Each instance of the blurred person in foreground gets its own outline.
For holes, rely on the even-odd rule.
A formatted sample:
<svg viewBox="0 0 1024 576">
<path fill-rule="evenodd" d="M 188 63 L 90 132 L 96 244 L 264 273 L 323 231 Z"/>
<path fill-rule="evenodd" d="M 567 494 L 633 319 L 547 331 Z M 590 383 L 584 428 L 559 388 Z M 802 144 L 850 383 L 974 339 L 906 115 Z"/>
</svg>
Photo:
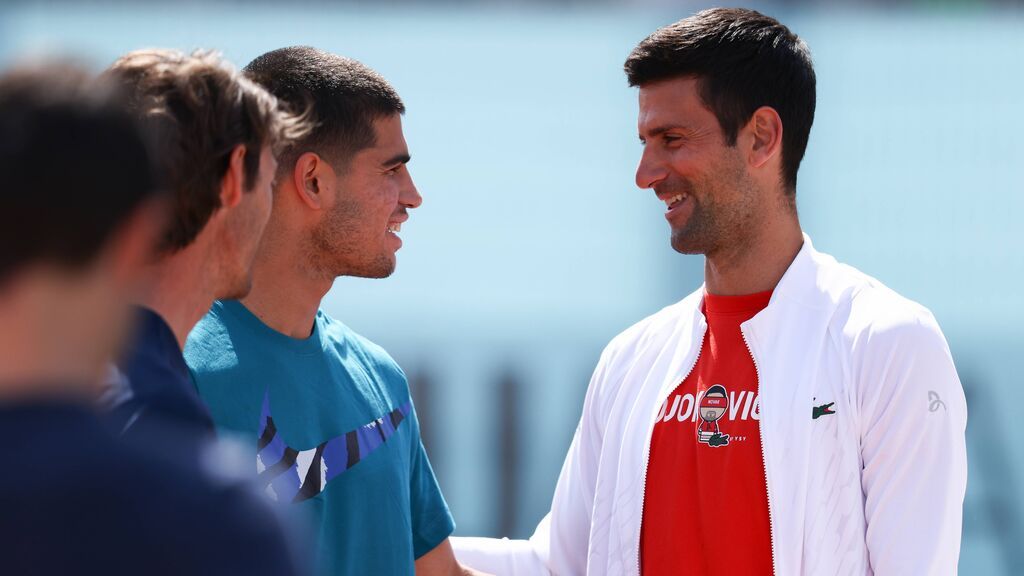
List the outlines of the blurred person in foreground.
<svg viewBox="0 0 1024 576">
<path fill-rule="evenodd" d="M 172 459 L 162 449 L 176 440 L 174 435 L 144 450 L 116 438 L 99 419 L 94 408 L 104 375 L 118 348 L 131 314 L 127 303 L 164 224 L 166 201 L 157 184 L 145 139 L 114 88 L 67 64 L 38 64 L 19 67 L 0 76 L 0 173 L 5 178 L 0 198 L 0 433 L 4 439 L 0 452 L 0 565 L 4 574 L 31 575 L 100 574 L 108 575 L 253 574 L 294 574 L 278 528 L 267 508 L 247 493 L 202 473 L 192 462 Z"/>
<path fill-rule="evenodd" d="M 624 331 L 606 347 L 589 385 L 582 416 L 559 479 L 551 510 L 528 542 L 456 538 L 457 555 L 464 563 L 503 574 L 661 575 L 666 574 L 951 574 L 956 573 L 966 479 L 965 398 L 944 337 L 930 312 L 860 272 L 816 251 L 800 227 L 795 200 L 797 171 L 807 143 L 815 106 L 815 75 L 807 45 L 778 21 L 748 9 L 710 9 L 656 31 L 635 48 L 624 65 L 630 86 L 639 86 L 639 136 L 644 147 L 635 181 L 663 201 L 675 251 L 705 256 L 705 283 L 695 293 Z"/>
<path fill-rule="evenodd" d="M 117 432 L 142 436 L 151 421 L 162 430 L 171 426 L 199 438 L 213 431 L 213 422 L 193 387 L 181 352 L 187 335 L 216 299 L 242 298 L 250 290 L 252 260 L 271 209 L 273 179 L 277 168 L 275 151 L 306 130 L 302 120 L 280 111 L 276 99 L 260 86 L 247 79 L 213 52 L 199 51 L 189 54 L 167 49 L 148 49 L 131 52 L 118 59 L 105 74 L 123 84 L 131 97 L 131 111 L 149 131 L 156 146 L 156 155 L 172 196 L 169 222 L 159 242 L 158 253 L 148 267 L 145 285 L 135 297 L 136 332 L 119 363 L 112 387 L 105 399 L 111 410 L 110 418 Z M 178 448 L 194 451 L 194 443 L 183 441 Z"/>
<path fill-rule="evenodd" d="M 401 225 L 422 201 L 407 168 L 410 157 L 400 121 L 406 107 L 386 79 L 359 62 L 308 47 L 291 47 L 263 54 L 248 65 L 245 72 L 284 102 L 309 110 L 317 128 L 282 152 L 272 212 L 254 267 L 253 291 L 241 301 L 218 301 L 189 337 L 185 353 L 200 394 L 219 427 L 246 436 L 256 447 L 261 483 L 275 500 L 286 503 L 308 520 L 314 534 L 320 573 L 335 575 L 396 574 L 465 574 L 454 559 L 448 538 L 455 527 L 421 442 L 419 426 L 404 373 L 387 353 L 320 309 L 321 300 L 339 276 L 385 278 L 395 270 Z"/>
</svg>

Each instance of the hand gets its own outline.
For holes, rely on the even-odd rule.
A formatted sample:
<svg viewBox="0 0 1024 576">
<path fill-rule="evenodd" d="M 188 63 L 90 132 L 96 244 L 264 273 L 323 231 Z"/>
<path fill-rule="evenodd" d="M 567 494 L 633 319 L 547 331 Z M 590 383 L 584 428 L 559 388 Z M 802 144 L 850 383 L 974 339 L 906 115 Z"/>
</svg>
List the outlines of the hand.
<svg viewBox="0 0 1024 576">
<path fill-rule="evenodd" d="M 432 550 L 415 561 L 415 576 L 487 576 L 486 574 L 460 565 L 455 557 L 450 541 L 446 539 Z"/>
</svg>

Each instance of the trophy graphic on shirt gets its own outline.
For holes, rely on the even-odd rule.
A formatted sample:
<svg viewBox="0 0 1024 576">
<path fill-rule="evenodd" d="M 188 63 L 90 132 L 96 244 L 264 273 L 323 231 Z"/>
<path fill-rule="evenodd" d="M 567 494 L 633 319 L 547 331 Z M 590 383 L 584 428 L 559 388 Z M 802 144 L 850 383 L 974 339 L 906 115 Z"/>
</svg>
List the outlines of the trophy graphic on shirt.
<svg viewBox="0 0 1024 576">
<path fill-rule="evenodd" d="M 701 421 L 697 429 L 697 438 L 698 442 L 704 443 L 711 447 L 725 446 L 729 444 L 729 435 L 720 433 L 718 421 L 727 411 L 729 401 L 726 388 L 719 383 L 709 388 L 701 400 L 699 408 L 699 414 Z"/>
</svg>

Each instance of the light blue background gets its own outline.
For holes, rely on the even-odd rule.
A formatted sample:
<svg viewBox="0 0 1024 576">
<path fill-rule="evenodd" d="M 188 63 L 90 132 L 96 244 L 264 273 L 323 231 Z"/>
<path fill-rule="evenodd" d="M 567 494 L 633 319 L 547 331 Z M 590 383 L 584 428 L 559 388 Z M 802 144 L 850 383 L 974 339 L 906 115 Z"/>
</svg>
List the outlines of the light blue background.
<svg viewBox="0 0 1024 576">
<path fill-rule="evenodd" d="M 0 62 L 25 54 L 72 53 L 99 69 L 127 50 L 143 47 L 217 48 L 240 66 L 264 51 L 290 44 L 309 44 L 360 59 L 390 79 L 408 104 L 405 126 L 413 157 L 411 169 L 426 202 L 403 227 L 399 271 L 387 280 L 340 279 L 324 304 L 332 314 L 389 349 L 415 380 L 429 379 L 430 420 L 423 418 L 432 458 L 462 534 L 492 534 L 499 529 L 499 502 L 512 502 L 507 535 L 527 536 L 546 508 L 576 420 L 589 373 L 603 344 L 631 323 L 692 291 L 700 282 L 701 260 L 672 253 L 660 202 L 632 184 L 640 149 L 635 130 L 636 95 L 625 83 L 620 65 L 632 47 L 650 32 L 695 10 L 646 10 L 631 6 L 583 9 L 412 7 L 396 5 L 383 9 L 196 3 L 139 7 L 127 4 L 0 6 Z M 1024 207 L 1024 20 L 1019 12 L 961 8 L 946 12 L 770 9 L 812 46 L 819 82 L 817 115 L 797 191 L 801 218 L 816 245 L 932 308 L 947 333 L 969 397 L 970 476 L 961 567 L 964 574 L 1022 574 L 1024 472 L 1023 299 L 1024 237 L 1019 223 Z M 501 379 L 517 381 L 514 479 L 499 479 Z"/>
</svg>

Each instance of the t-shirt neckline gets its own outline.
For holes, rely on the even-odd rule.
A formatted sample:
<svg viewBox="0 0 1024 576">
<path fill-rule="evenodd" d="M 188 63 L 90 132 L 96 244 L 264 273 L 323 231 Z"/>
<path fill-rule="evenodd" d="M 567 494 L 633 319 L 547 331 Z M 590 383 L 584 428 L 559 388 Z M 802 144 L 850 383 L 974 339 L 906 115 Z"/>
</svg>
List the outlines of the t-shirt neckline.
<svg viewBox="0 0 1024 576">
<path fill-rule="evenodd" d="M 320 319 L 323 312 L 318 309 L 310 336 L 303 338 L 295 338 L 280 332 L 267 325 L 243 304 L 236 300 L 225 300 L 219 302 L 225 311 L 231 314 L 244 323 L 249 328 L 264 338 L 273 342 L 275 346 L 302 354 L 318 353 L 322 351 Z"/>
<path fill-rule="evenodd" d="M 723 296 L 711 294 L 705 291 L 703 305 L 705 313 L 710 315 L 731 314 L 756 313 L 767 307 L 773 293 L 771 290 L 751 294 Z"/>
</svg>

